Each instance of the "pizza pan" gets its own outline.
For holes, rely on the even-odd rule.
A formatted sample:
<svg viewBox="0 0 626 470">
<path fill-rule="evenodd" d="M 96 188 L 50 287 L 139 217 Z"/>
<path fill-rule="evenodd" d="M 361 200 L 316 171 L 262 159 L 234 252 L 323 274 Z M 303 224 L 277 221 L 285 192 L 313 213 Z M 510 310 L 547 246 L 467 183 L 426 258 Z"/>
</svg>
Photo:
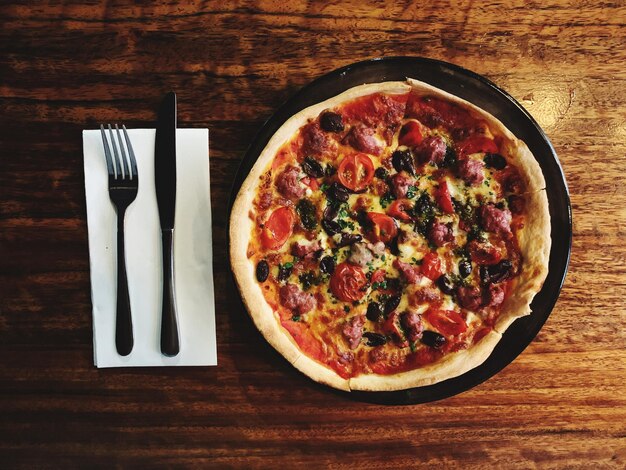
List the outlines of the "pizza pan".
<svg viewBox="0 0 626 470">
<path fill-rule="evenodd" d="M 342 392 L 328 388 L 334 392 L 360 401 L 392 405 L 417 404 L 446 398 L 468 390 L 493 376 L 513 361 L 532 341 L 548 318 L 558 298 L 569 264 L 572 236 L 571 205 L 566 181 L 556 153 L 547 136 L 528 112 L 510 95 L 482 76 L 453 64 L 421 57 L 385 57 L 354 63 L 321 76 L 303 88 L 279 108 L 262 127 L 247 150 L 234 181 L 231 196 L 231 206 L 239 189 L 264 147 L 279 127 L 290 117 L 304 108 L 332 97 L 352 87 L 363 84 L 404 79 L 408 77 L 423 81 L 460 97 L 486 110 L 503 122 L 505 126 L 526 143 L 541 166 L 546 181 L 551 219 L 552 244 L 549 262 L 549 273 L 542 289 L 535 297 L 531 305 L 532 314 L 516 320 L 506 331 L 491 355 L 483 364 L 464 374 L 433 385 L 392 392 Z"/>
</svg>

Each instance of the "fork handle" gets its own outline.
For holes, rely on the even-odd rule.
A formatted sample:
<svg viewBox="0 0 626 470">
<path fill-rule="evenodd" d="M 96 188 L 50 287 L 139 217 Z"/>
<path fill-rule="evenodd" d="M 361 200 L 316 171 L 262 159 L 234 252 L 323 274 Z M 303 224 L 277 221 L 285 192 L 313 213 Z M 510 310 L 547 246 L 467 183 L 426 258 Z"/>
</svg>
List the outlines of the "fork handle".
<svg viewBox="0 0 626 470">
<path fill-rule="evenodd" d="M 161 352 L 166 356 L 176 356 L 179 352 L 179 337 L 177 323 L 176 304 L 175 300 L 174 279 L 173 235 L 173 229 L 163 229 L 162 234 L 163 258 L 163 292 L 162 313 L 161 336 Z"/>
<path fill-rule="evenodd" d="M 118 208 L 117 241 L 117 294 L 116 317 L 116 349 L 121 356 L 127 356 L 132 351 L 134 343 L 133 334 L 133 329 L 130 306 L 130 302 L 125 261 L 124 224 L 125 212 L 125 208 Z"/>
</svg>

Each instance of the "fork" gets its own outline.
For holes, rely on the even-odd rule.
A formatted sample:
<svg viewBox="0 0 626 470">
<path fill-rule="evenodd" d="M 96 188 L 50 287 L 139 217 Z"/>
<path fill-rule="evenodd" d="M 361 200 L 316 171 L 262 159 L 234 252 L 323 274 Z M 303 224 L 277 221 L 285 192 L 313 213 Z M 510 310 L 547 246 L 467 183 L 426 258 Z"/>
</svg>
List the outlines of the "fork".
<svg viewBox="0 0 626 470">
<path fill-rule="evenodd" d="M 116 208 L 117 216 L 117 290 L 115 342 L 118 353 L 122 356 L 127 356 L 132 351 L 134 343 L 132 321 L 125 260 L 124 223 L 126 209 L 136 198 L 138 190 L 138 175 L 135 155 L 126 129 L 123 125 L 124 142 L 119 127 L 115 124 L 115 134 L 110 124 L 108 124 L 109 139 L 107 139 L 104 125 L 100 125 L 108 174 L 109 196 Z M 125 151 L 124 140 L 129 153 Z"/>
</svg>

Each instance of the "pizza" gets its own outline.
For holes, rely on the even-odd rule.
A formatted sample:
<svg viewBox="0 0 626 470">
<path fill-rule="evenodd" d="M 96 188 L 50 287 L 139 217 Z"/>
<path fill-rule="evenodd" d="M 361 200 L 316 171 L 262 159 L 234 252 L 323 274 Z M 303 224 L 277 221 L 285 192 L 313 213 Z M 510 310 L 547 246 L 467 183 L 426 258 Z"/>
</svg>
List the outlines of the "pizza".
<svg viewBox="0 0 626 470">
<path fill-rule="evenodd" d="M 410 79 L 405 82 L 387 82 L 362 85 L 305 109 L 288 119 L 270 139 L 239 191 L 230 215 L 230 253 L 232 270 L 250 316 L 267 341 L 300 371 L 317 381 L 342 390 L 389 391 L 429 385 L 464 373 L 486 361 L 512 321 L 530 313 L 530 303 L 546 279 L 551 241 L 548 205 L 543 174 L 530 149 L 491 114 L 464 100 L 425 83 Z"/>
</svg>

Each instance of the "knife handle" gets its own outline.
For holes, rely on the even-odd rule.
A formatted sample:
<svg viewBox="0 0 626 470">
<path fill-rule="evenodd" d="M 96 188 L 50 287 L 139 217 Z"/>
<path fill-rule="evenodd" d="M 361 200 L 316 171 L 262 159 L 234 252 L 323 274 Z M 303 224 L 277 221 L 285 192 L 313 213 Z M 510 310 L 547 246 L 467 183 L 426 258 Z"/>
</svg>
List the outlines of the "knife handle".
<svg viewBox="0 0 626 470">
<path fill-rule="evenodd" d="M 161 335 L 161 352 L 166 356 L 176 356 L 179 352 L 180 347 L 179 343 L 174 284 L 174 268 L 173 245 L 173 229 L 162 230 L 163 264 L 163 293 L 162 312 Z"/>
</svg>

